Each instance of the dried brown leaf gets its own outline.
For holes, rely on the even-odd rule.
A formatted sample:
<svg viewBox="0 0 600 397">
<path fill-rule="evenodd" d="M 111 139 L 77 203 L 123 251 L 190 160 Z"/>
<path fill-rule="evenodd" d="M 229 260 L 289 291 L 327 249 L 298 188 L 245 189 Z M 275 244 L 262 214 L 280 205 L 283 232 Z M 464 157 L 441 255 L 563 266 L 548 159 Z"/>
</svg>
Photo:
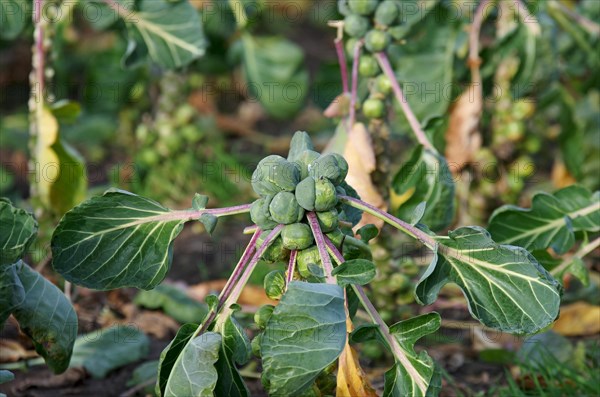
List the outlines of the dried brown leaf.
<svg viewBox="0 0 600 397">
<path fill-rule="evenodd" d="M 352 397 L 356 396 L 367 397 L 376 397 L 377 393 L 370 384 L 364 372 L 359 363 L 357 355 L 354 349 L 353 350 L 347 342 L 345 347 L 339 358 L 338 365 L 336 397 Z"/>
</svg>

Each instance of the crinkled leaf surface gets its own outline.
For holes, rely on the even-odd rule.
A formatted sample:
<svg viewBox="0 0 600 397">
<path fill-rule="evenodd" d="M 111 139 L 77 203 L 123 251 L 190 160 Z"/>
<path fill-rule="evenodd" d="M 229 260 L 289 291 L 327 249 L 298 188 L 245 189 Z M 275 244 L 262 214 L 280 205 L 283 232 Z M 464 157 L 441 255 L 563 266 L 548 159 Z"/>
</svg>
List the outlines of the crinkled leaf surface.
<svg viewBox="0 0 600 397">
<path fill-rule="evenodd" d="M 270 115 L 279 118 L 289 118 L 299 111 L 303 106 L 308 89 L 308 73 L 305 67 L 303 52 L 301 48 L 284 38 L 275 36 L 267 37 L 254 37 L 244 33 L 243 38 L 243 68 L 248 83 L 248 87 L 252 94 L 263 106 Z"/>
<path fill-rule="evenodd" d="M 471 314 L 487 326 L 511 333 L 533 333 L 545 327 L 555 320 L 558 314 L 560 302 L 559 284 L 535 259 L 530 253 L 523 248 L 495 243 L 485 229 L 478 227 L 463 227 L 449 233 L 449 237 L 438 237 L 438 253 L 417 285 L 416 296 L 423 304 L 431 304 L 436 298 L 441 287 L 449 282 L 454 282 L 462 289 L 467 300 Z"/>
<path fill-rule="evenodd" d="M 205 397 L 213 397 L 213 391 L 216 385 L 218 376 L 215 364 L 218 359 L 222 338 L 220 334 L 213 332 L 207 332 L 192 339 L 186 346 L 181 354 L 181 358 L 176 361 L 166 385 L 165 396 L 182 397 L 196 396 Z"/>
<path fill-rule="evenodd" d="M 6 320 L 10 315 L 14 307 L 15 307 L 22 303 L 25 297 L 25 290 L 17 274 L 17 268 L 18 264 L 12 264 L 14 265 L 0 267 L 0 329 L 2 329 Z"/>
<path fill-rule="evenodd" d="M 38 227 L 37 221 L 25 210 L 14 207 L 8 200 L 0 199 L 0 266 L 15 264 L 25 253 L 28 248 L 35 238 L 37 233 Z"/>
<path fill-rule="evenodd" d="M 19 323 L 21 330 L 31 338 L 37 351 L 45 360 L 47 365 L 56 373 L 62 372 L 68 367 L 78 328 L 77 316 L 70 302 L 59 289 L 20 260 L 14 265 L 16 273 L 24 292 L 23 300 L 13 308 L 12 314 Z"/>
<path fill-rule="evenodd" d="M 344 348 L 346 340 L 346 318 L 344 306 L 344 295 L 341 287 L 329 284 L 315 284 L 295 281 L 290 283 L 280 302 L 275 308 L 261 339 L 261 349 L 263 368 L 262 381 L 271 396 L 297 396 L 310 387 L 321 371 L 337 359 Z"/>
<path fill-rule="evenodd" d="M 352 284 L 363 285 L 367 284 L 375 278 L 376 274 L 376 268 L 373 262 L 363 259 L 353 259 L 342 263 L 333 270 L 332 275 L 336 276 L 338 284 L 344 286 Z"/>
<path fill-rule="evenodd" d="M 129 45 L 125 60 L 128 65 L 136 64 L 140 57 L 147 54 L 155 62 L 161 66 L 169 69 L 182 67 L 205 54 L 205 50 L 208 45 L 204 35 L 201 18 L 197 10 L 187 1 L 172 2 L 161 0 L 141 0 L 139 4 L 139 11 L 131 11 L 126 5 L 120 5 L 124 11 L 124 18 L 129 30 Z"/>
<path fill-rule="evenodd" d="M 240 365 L 244 364 L 250 359 L 251 353 L 250 342 L 247 335 L 242 327 L 232 315 L 229 315 L 218 327 L 222 337 L 222 342 L 218 360 L 215 366 L 219 375 L 217 383 L 213 393 L 217 396 L 242 397 L 251 395 L 236 367 L 236 363 Z"/>
<path fill-rule="evenodd" d="M 186 346 L 198 327 L 198 324 L 189 323 L 182 326 L 175 337 L 161 353 L 159 362 L 157 380 L 155 391 L 158 396 L 161 396 L 165 395 L 166 386 L 172 371 L 174 365 L 183 350 Z"/>
<path fill-rule="evenodd" d="M 389 331 L 394 339 L 391 349 L 395 359 L 395 363 L 392 368 L 385 373 L 384 397 L 426 396 L 431 394 L 430 390 L 434 379 L 435 364 L 425 351 L 416 354 L 414 347 L 416 341 L 426 335 L 436 331 L 441 326 L 441 319 L 438 313 L 433 312 L 399 322 L 390 327 Z"/>
<path fill-rule="evenodd" d="M 51 244 L 54 268 L 69 281 L 90 288 L 104 290 L 129 286 L 145 289 L 151 289 L 161 282 L 170 266 L 172 255 L 172 242 L 182 229 L 184 221 L 180 219 L 169 219 L 168 215 L 171 211 L 154 201 L 128 192 L 117 190 L 109 190 L 104 195 L 91 198 L 65 214 L 54 232 Z"/>
<path fill-rule="evenodd" d="M 174 286 L 165 284 L 160 284 L 154 289 L 147 291 L 140 291 L 134 300 L 135 303 L 144 307 L 151 309 L 162 309 L 168 315 L 180 323 L 189 323 L 196 321 L 205 317 L 208 311 L 208 306 L 192 298 L 180 289 Z"/>
<path fill-rule="evenodd" d="M 557 254 L 563 254 L 571 248 L 575 240 L 574 232 L 583 230 L 594 232 L 600 230 L 600 192 L 592 193 L 583 187 L 577 186 L 570 186 L 556 192 L 552 195 L 545 193 L 538 193 L 533 197 L 531 208 L 527 209 L 509 205 L 498 208 L 491 216 L 488 229 L 495 241 L 504 244 L 512 244 L 521 246 L 531 251 L 551 247 Z"/>
<path fill-rule="evenodd" d="M 80 336 L 76 340 L 72 359 L 69 366 L 72 367 L 83 367 L 93 377 L 97 379 L 102 379 L 111 371 L 144 358 L 149 353 L 150 342 L 148 337 L 142 332 L 134 326 L 117 325 L 112 327 L 102 329 L 86 334 Z"/>
<path fill-rule="evenodd" d="M 419 145 L 414 150 L 409 161 L 404 164 L 395 176 L 392 185 L 395 193 L 405 198 L 396 212 L 399 218 L 409 221 L 414 219 L 415 212 L 424 211 L 419 221 L 429 226 L 431 230 L 438 231 L 448 226 L 454 217 L 455 210 L 454 201 L 455 186 L 445 158 L 435 151 Z M 421 202 L 427 202 L 424 209 Z"/>
</svg>

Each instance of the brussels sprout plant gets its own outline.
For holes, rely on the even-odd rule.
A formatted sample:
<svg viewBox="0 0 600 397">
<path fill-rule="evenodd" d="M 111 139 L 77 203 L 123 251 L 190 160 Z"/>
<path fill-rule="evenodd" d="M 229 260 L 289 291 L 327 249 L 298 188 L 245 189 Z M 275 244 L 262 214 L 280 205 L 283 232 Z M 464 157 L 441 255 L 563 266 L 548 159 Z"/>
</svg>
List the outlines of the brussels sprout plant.
<svg viewBox="0 0 600 397">
<path fill-rule="evenodd" d="M 486 326 L 512 333 L 534 333 L 552 323 L 559 313 L 560 285 L 524 248 L 495 243 L 485 229 L 478 227 L 462 227 L 443 236 L 433 234 L 416 214 L 410 223 L 399 219 L 361 200 L 345 179 L 348 171 L 346 160 L 338 154 L 318 154 L 306 132 L 296 132 L 287 158 L 271 155 L 260 161 L 253 175 L 252 186 L 259 197 L 254 203 L 225 208 L 206 208 L 208 197 L 196 194 L 190 210 L 173 211 L 152 200 L 119 190 L 109 190 L 102 196 L 91 198 L 65 214 L 52 236 L 53 267 L 68 280 L 79 285 L 102 290 L 131 286 L 149 290 L 160 284 L 170 266 L 173 241 L 187 221 L 201 221 L 210 233 L 221 216 L 249 213 L 253 224 L 247 228 L 253 235 L 220 295 L 207 297 L 210 312 L 196 323 L 184 325 L 161 355 L 156 391 L 161 396 L 213 395 L 218 396 L 246 396 L 250 394 L 236 366 L 247 363 L 253 354 L 262 360 L 262 382 L 269 395 L 288 396 L 334 394 L 335 382 L 326 382 L 333 376 L 337 361 L 347 345 L 375 339 L 391 352 L 395 362 L 385 375 L 384 396 L 434 396 L 440 388 L 441 376 L 433 360 L 424 352 L 416 353 L 414 342 L 440 328 L 440 315 L 432 312 L 390 325 L 386 324 L 366 295 L 364 287 L 372 281 L 377 271 L 367 242 L 378 233 L 371 224 L 354 231 L 364 212 L 373 215 L 422 243 L 433 254 L 431 263 L 423 274 L 415 292 L 419 302 L 426 305 L 434 302 L 441 287 L 450 282 L 457 284 L 467 298 L 471 314 Z M 255 321 L 261 331 L 251 342 L 233 314 L 241 308 L 236 303 L 253 270 L 261 259 L 267 262 L 286 261 L 288 270 L 270 272 L 263 281 L 268 297 L 279 301 L 276 306 L 263 306 L 256 312 Z M 361 305 L 371 321 L 365 322 L 356 317 L 357 304 Z"/>
</svg>

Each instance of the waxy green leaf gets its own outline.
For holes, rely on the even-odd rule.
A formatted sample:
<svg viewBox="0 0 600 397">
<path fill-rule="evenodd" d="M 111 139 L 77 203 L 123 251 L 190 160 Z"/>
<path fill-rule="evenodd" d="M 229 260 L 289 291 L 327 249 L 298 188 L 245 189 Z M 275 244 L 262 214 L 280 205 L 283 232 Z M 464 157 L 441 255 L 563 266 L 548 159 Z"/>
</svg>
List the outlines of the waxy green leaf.
<svg viewBox="0 0 600 397">
<path fill-rule="evenodd" d="M 394 339 L 391 349 L 395 359 L 395 363 L 392 368 L 385 373 L 385 380 L 383 397 L 426 396 L 431 395 L 430 388 L 435 385 L 434 379 L 435 365 L 433 361 L 424 351 L 416 353 L 413 346 L 417 340 L 436 331 L 441 326 L 441 319 L 438 313 L 432 312 L 399 322 L 390 327 L 389 331 Z"/>
<path fill-rule="evenodd" d="M 124 325 L 117 325 L 109 328 L 101 329 L 78 337 L 75 343 L 73 354 L 69 367 L 83 367 L 93 378 L 102 379 L 111 371 L 142 359 L 147 356 L 150 346 L 150 341 L 148 337 L 136 327 Z"/>
<path fill-rule="evenodd" d="M 129 43 L 125 61 L 129 65 L 135 65 L 142 56 L 148 54 L 151 59 L 162 67 L 171 69 L 186 66 L 194 60 L 204 55 L 208 43 L 204 36 L 201 17 L 189 1 L 182 1 L 175 3 L 162 0 L 141 0 L 139 4 L 139 11 L 133 11 L 123 4 L 119 5 L 129 31 Z"/>
<path fill-rule="evenodd" d="M 183 325 L 178 331 L 175 337 L 163 351 L 160 356 L 158 369 L 157 382 L 155 390 L 157 396 L 164 396 L 167 384 L 173 368 L 180 355 L 197 329 L 199 324 L 188 323 Z"/>
<path fill-rule="evenodd" d="M 531 208 L 527 209 L 509 205 L 498 208 L 491 216 L 488 229 L 495 241 L 504 244 L 512 244 L 524 247 L 530 251 L 544 249 L 551 247 L 557 254 L 562 254 L 568 251 L 573 245 L 575 241 L 574 231 L 588 231 L 595 232 L 600 230 L 600 192 L 592 193 L 580 186 L 570 186 L 556 192 L 552 195 L 545 193 L 538 193 L 533 197 Z"/>
<path fill-rule="evenodd" d="M 181 353 L 181 357 L 175 362 L 165 388 L 164 396 L 183 397 L 196 396 L 207 397 L 213 397 L 213 391 L 217 383 L 218 375 L 215 365 L 219 357 L 222 338 L 220 334 L 213 332 L 207 332 L 192 339 L 186 346 Z"/>
<path fill-rule="evenodd" d="M 162 309 L 168 315 L 180 323 L 190 323 L 195 321 L 199 321 L 205 317 L 208 311 L 208 306 L 194 299 L 189 296 L 179 288 L 171 285 L 162 284 L 151 290 L 147 291 L 140 291 L 134 300 L 135 304 L 151 309 Z"/>
<path fill-rule="evenodd" d="M 53 256 L 53 267 L 70 282 L 90 288 L 104 290 L 129 286 L 145 289 L 152 289 L 162 281 L 170 266 L 172 255 L 172 242 L 182 229 L 184 221 L 179 217 L 170 217 L 173 212 L 152 200 L 120 190 L 109 190 L 103 195 L 89 199 L 65 214 L 54 232 L 51 245 Z"/>
<path fill-rule="evenodd" d="M 309 388 L 323 369 L 336 360 L 344 348 L 346 340 L 346 318 L 344 306 L 344 295 L 341 287 L 329 284 L 315 284 L 295 281 L 290 283 L 280 302 L 275 308 L 261 339 L 261 351 L 263 363 L 262 381 L 271 396 L 297 396 Z"/>
<path fill-rule="evenodd" d="M 478 227 L 463 227 L 449 233 L 449 237 L 438 237 L 437 255 L 417 285 L 416 296 L 423 304 L 431 304 L 436 298 L 441 287 L 449 282 L 454 282 L 462 289 L 468 302 L 471 314 L 487 326 L 511 333 L 533 333 L 545 327 L 554 321 L 558 314 L 560 302 L 559 284 L 535 259 L 532 255 L 523 248 L 496 244 L 485 229 Z"/>
<path fill-rule="evenodd" d="M 22 258 L 28 248 L 35 238 L 38 230 L 38 224 L 31 214 L 24 210 L 15 207 L 6 199 L 0 199 L 0 266 L 10 265 L 15 263 Z"/>
<path fill-rule="evenodd" d="M 23 289 L 24 296 L 22 301 L 12 308 L 12 314 L 19 323 L 20 329 L 33 340 L 35 349 L 45 360 L 47 365 L 56 373 L 63 372 L 68 367 L 78 329 L 77 316 L 70 302 L 59 289 L 20 260 L 19 262 L 13 265 L 17 276 Z"/>
<path fill-rule="evenodd" d="M 363 285 L 367 284 L 375 278 L 376 274 L 376 267 L 374 263 L 368 260 L 362 259 L 354 259 L 343 262 L 333 270 L 332 275 L 336 276 L 338 284 L 344 286 L 352 284 Z"/>
<path fill-rule="evenodd" d="M 242 327 L 232 315 L 228 315 L 223 322 L 219 322 L 215 328 L 219 331 L 222 337 L 222 342 L 218 360 L 215 366 L 219 374 L 218 380 L 214 392 L 215 396 L 245 397 L 251 395 L 236 367 L 236 363 L 240 365 L 246 364 L 250 358 L 251 354 L 251 349 L 250 342 L 247 335 Z"/>
<path fill-rule="evenodd" d="M 449 225 L 454 217 L 455 210 L 454 201 L 454 193 L 455 189 L 453 180 L 445 158 L 436 152 L 419 145 L 414 150 L 409 160 L 401 168 L 395 176 L 392 185 L 396 194 L 406 197 L 396 212 L 397 217 L 408 221 L 415 218 L 414 213 L 424 211 L 419 221 L 425 224 L 432 230 L 437 231 L 443 229 Z M 422 202 L 426 202 L 426 208 L 422 207 Z"/>
<path fill-rule="evenodd" d="M 7 370 L 0 370 L 0 384 L 8 382 L 13 380 L 14 378 L 14 374 L 11 372 Z"/>
<path fill-rule="evenodd" d="M 6 320 L 10 315 L 13 309 L 20 304 L 21 304 L 25 297 L 25 290 L 17 274 L 17 264 L 0 267 L 0 329 L 2 329 Z"/>
</svg>

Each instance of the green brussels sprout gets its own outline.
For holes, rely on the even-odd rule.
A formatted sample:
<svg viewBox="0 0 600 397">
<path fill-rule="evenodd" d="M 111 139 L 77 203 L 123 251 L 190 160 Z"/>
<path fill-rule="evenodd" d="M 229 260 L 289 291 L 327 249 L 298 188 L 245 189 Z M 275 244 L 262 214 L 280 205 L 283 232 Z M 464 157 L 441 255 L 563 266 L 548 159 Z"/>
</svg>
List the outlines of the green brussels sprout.
<svg viewBox="0 0 600 397">
<path fill-rule="evenodd" d="M 269 205 L 269 211 L 272 219 L 276 222 L 282 224 L 289 224 L 299 222 L 304 215 L 304 209 L 299 206 L 294 193 L 288 192 L 279 192 L 274 196 Z"/>
<path fill-rule="evenodd" d="M 380 71 L 379 65 L 377 61 L 373 56 L 364 54 L 360 56 L 359 67 L 359 75 L 366 77 L 373 77 L 379 73 Z"/>
<path fill-rule="evenodd" d="M 311 229 L 307 224 L 303 223 L 294 223 L 285 226 L 282 230 L 281 234 L 284 248 L 291 250 L 302 250 L 312 245 L 314 241 Z"/>
<path fill-rule="evenodd" d="M 346 16 L 351 14 L 352 12 L 349 7 L 348 2 L 348 0 L 338 0 L 338 12 L 342 15 Z"/>
<path fill-rule="evenodd" d="M 394 291 L 398 291 L 403 292 L 407 289 L 411 287 L 411 282 L 410 278 L 405 275 L 401 273 L 394 273 L 389 279 L 389 285 L 392 289 Z"/>
<path fill-rule="evenodd" d="M 363 114 L 368 118 L 374 119 L 378 119 L 383 117 L 385 113 L 385 106 L 382 100 L 373 98 L 369 98 L 363 103 L 362 108 Z"/>
<path fill-rule="evenodd" d="M 405 26 L 399 25 L 400 26 L 395 26 L 388 29 L 388 32 L 393 39 L 395 40 L 399 40 L 403 39 L 407 32 L 407 28 Z"/>
<path fill-rule="evenodd" d="M 376 77 L 375 82 L 375 86 L 378 92 L 383 93 L 381 94 L 387 95 L 391 93 L 392 91 L 392 84 L 389 78 L 384 74 L 381 74 Z"/>
<path fill-rule="evenodd" d="M 311 150 L 305 150 L 297 156 L 295 162 L 300 168 L 300 179 L 302 180 L 306 178 L 309 174 L 308 169 L 308 165 L 317 159 L 321 156 L 318 152 Z"/>
<path fill-rule="evenodd" d="M 385 0 L 377 6 L 375 14 L 375 19 L 376 23 L 386 26 L 391 25 L 395 21 L 399 14 L 399 10 L 397 5 L 395 1 L 391 0 Z"/>
<path fill-rule="evenodd" d="M 308 248 L 300 251 L 299 251 L 297 255 L 297 269 L 299 273 L 302 277 L 307 278 L 312 275 L 308 268 L 308 264 L 315 264 L 321 266 L 321 261 L 318 249 L 315 245 Z"/>
<path fill-rule="evenodd" d="M 308 150 L 314 151 L 314 146 L 310 137 L 305 131 L 297 131 L 293 136 L 290 145 L 290 147 L 287 159 L 288 161 L 292 162 L 296 161 L 299 155 L 304 152 Z"/>
<path fill-rule="evenodd" d="M 339 221 L 338 215 L 339 217 L 338 211 L 334 208 L 327 211 L 318 212 L 316 213 L 319 223 L 321 229 L 323 233 L 328 233 L 333 231 L 337 228 Z"/>
<path fill-rule="evenodd" d="M 255 192 L 262 196 L 273 194 L 283 191 L 293 192 L 300 179 L 300 171 L 297 164 L 288 161 L 282 157 L 277 155 L 271 155 L 262 159 L 257 166 L 252 176 L 252 186 Z"/>
<path fill-rule="evenodd" d="M 308 173 L 316 180 L 323 178 L 326 178 L 335 185 L 338 185 L 344 181 L 348 171 L 348 164 L 344 158 L 344 157 L 336 153 L 328 153 L 316 159 L 308 165 Z"/>
<path fill-rule="evenodd" d="M 309 176 L 301 181 L 296 187 L 295 196 L 298 203 L 302 208 L 308 211 L 313 211 L 315 202 L 315 182 L 313 178 Z"/>
<path fill-rule="evenodd" d="M 336 229 L 326 234 L 326 235 L 339 250 L 342 247 L 344 240 L 346 236 L 339 228 L 336 228 Z"/>
<path fill-rule="evenodd" d="M 254 356 L 258 358 L 261 358 L 261 341 L 262 333 L 260 333 L 254 337 L 251 342 L 251 349 Z"/>
<path fill-rule="evenodd" d="M 365 39 L 365 47 L 371 52 L 380 52 L 385 50 L 389 44 L 391 40 L 389 33 L 380 30 L 372 29 L 366 34 Z"/>
<path fill-rule="evenodd" d="M 263 305 L 255 312 L 254 316 L 254 320 L 258 327 L 262 329 L 265 329 L 268 322 L 273 312 L 275 306 L 268 304 L 265 305 Z"/>
<path fill-rule="evenodd" d="M 345 236 L 344 241 L 342 247 L 342 251 L 343 255 L 346 260 L 359 259 L 363 259 L 372 260 L 372 255 L 369 246 L 363 242 L 351 236 Z"/>
<path fill-rule="evenodd" d="M 353 14 L 345 17 L 344 20 L 344 29 L 347 34 L 352 37 L 363 37 L 366 33 L 369 28 L 370 23 L 368 19 L 364 17 L 357 15 Z"/>
<path fill-rule="evenodd" d="M 364 15 L 368 15 L 373 13 L 378 6 L 379 0 L 350 0 L 348 3 L 350 10 L 357 14 Z"/>
<path fill-rule="evenodd" d="M 320 212 L 329 210 L 335 207 L 338 201 L 336 192 L 335 187 L 328 179 L 323 178 L 315 181 L 315 197 L 314 206 L 315 210 Z"/>
<path fill-rule="evenodd" d="M 257 226 L 263 230 L 272 229 L 277 226 L 277 222 L 274 222 L 271 218 L 269 210 L 269 205 L 273 197 L 274 196 L 266 196 L 258 199 L 253 202 L 250 210 L 250 216 L 252 220 Z"/>
<path fill-rule="evenodd" d="M 355 47 L 358 42 L 358 39 L 356 38 L 351 38 L 346 41 L 345 48 L 346 54 L 349 58 L 353 59 L 354 55 Z"/>
<path fill-rule="evenodd" d="M 278 236 L 271 244 L 266 250 L 261 257 L 265 262 L 270 263 L 281 262 L 286 261 L 289 257 L 290 252 L 284 248 L 281 236 Z M 271 230 L 264 230 L 257 240 L 255 246 L 257 250 L 261 246 Z"/>
<path fill-rule="evenodd" d="M 283 294 L 285 290 L 285 285 L 286 283 L 285 278 L 285 274 L 283 270 L 274 270 L 267 274 L 264 279 L 263 282 L 264 289 L 266 294 L 270 299 L 279 300 Z"/>
</svg>

